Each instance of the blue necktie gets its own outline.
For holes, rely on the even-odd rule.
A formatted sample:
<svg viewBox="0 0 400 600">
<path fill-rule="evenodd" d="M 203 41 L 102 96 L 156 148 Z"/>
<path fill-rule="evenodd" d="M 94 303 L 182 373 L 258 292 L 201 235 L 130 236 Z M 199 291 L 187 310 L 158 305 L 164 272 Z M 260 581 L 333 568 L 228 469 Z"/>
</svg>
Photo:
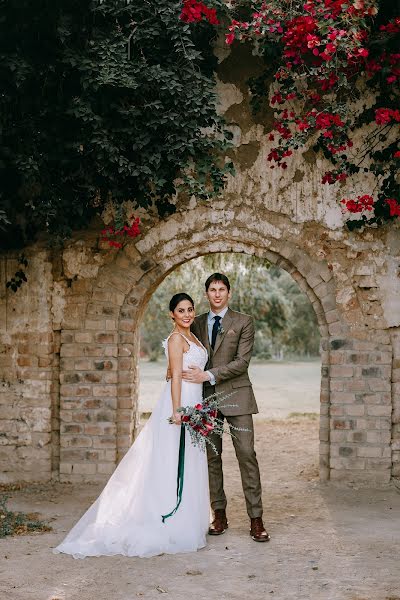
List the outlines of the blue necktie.
<svg viewBox="0 0 400 600">
<path fill-rule="evenodd" d="M 214 322 L 212 330 L 211 341 L 211 345 L 212 349 L 214 349 L 218 332 L 220 323 L 221 317 L 217 315 L 217 316 L 214 317 Z"/>
</svg>

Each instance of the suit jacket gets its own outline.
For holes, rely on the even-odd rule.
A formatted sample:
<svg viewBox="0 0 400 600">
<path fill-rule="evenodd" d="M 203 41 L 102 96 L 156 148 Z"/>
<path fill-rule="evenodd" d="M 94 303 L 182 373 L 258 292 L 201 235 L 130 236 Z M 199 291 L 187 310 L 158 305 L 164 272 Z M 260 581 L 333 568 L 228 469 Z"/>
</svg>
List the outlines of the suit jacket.
<svg viewBox="0 0 400 600">
<path fill-rule="evenodd" d="M 214 350 L 210 346 L 208 334 L 208 312 L 196 317 L 191 327 L 192 332 L 202 343 L 206 348 L 209 354 L 209 358 L 206 369 L 214 375 L 216 381 L 215 392 L 235 393 L 225 401 L 228 404 L 238 405 L 220 409 L 224 415 L 229 416 L 258 413 L 258 409 L 249 377 L 248 370 L 254 343 L 254 329 L 253 318 L 248 315 L 234 311 L 229 308 L 221 322 L 222 333 L 218 333 Z M 212 394 L 213 390 L 209 383 L 205 383 L 205 396 Z"/>
</svg>

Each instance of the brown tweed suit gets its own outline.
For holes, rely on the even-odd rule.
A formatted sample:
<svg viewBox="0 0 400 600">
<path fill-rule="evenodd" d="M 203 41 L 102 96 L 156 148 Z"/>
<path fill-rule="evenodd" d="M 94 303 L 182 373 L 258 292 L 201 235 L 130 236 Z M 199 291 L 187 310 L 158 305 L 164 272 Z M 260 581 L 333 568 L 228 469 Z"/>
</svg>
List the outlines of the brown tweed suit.
<svg viewBox="0 0 400 600">
<path fill-rule="evenodd" d="M 196 318 L 191 328 L 194 334 L 208 350 L 209 358 L 206 369 L 214 375 L 216 383 L 215 388 L 205 383 L 205 397 L 213 392 L 234 393 L 225 403 L 237 405 L 220 409 L 221 415 L 233 426 L 245 428 L 250 431 L 234 431 L 233 442 L 240 469 L 243 489 L 246 501 L 247 512 L 250 518 L 261 517 L 263 511 L 262 507 L 260 473 L 254 447 L 254 434 L 252 414 L 257 413 L 258 410 L 248 372 L 248 368 L 254 344 L 254 330 L 253 319 L 248 315 L 228 309 L 221 323 L 222 332 L 218 334 L 214 350 L 210 346 L 208 334 L 208 312 Z M 227 503 L 223 485 L 222 456 L 222 439 L 215 435 L 212 439 L 218 449 L 218 455 L 207 446 L 211 503 L 213 510 L 226 508 Z"/>
</svg>

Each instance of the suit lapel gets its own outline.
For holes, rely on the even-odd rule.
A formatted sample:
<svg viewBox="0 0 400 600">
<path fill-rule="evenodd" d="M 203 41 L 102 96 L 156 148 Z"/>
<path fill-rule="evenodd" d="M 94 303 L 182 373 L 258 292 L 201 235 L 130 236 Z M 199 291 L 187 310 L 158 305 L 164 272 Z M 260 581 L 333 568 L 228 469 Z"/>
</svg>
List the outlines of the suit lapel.
<svg viewBox="0 0 400 600">
<path fill-rule="evenodd" d="M 207 350 L 209 355 L 210 355 L 211 349 L 209 340 L 208 329 L 208 313 L 205 313 L 203 318 L 203 322 L 201 326 L 202 328 L 202 334 L 204 337 L 204 341 L 206 341 L 202 344 L 205 346 Z"/>
<path fill-rule="evenodd" d="M 197 321 L 198 325 L 198 336 L 200 341 L 207 350 L 209 355 L 211 350 L 209 341 L 208 332 L 208 313 L 204 313 L 198 317 Z"/>
<path fill-rule="evenodd" d="M 233 320 L 233 312 L 228 307 L 228 310 L 221 322 L 221 326 L 223 330 L 223 333 L 218 333 L 213 353 L 215 356 L 215 354 L 218 350 Z"/>
</svg>

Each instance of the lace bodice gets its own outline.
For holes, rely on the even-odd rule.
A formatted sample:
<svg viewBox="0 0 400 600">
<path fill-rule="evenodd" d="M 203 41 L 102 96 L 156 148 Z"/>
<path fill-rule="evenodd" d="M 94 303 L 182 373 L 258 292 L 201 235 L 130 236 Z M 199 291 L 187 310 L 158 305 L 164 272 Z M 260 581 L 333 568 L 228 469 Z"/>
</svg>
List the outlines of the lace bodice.
<svg viewBox="0 0 400 600">
<path fill-rule="evenodd" d="M 183 334 L 179 334 L 186 340 L 189 345 L 189 349 L 184 353 L 183 358 L 183 368 L 185 369 L 190 365 L 199 367 L 200 369 L 204 369 L 206 365 L 208 359 L 208 355 L 207 351 L 203 345 L 200 346 L 190 340 L 185 336 Z M 168 361 L 168 343 L 169 337 L 162 341 L 162 344 L 164 348 L 167 359 Z"/>
</svg>

